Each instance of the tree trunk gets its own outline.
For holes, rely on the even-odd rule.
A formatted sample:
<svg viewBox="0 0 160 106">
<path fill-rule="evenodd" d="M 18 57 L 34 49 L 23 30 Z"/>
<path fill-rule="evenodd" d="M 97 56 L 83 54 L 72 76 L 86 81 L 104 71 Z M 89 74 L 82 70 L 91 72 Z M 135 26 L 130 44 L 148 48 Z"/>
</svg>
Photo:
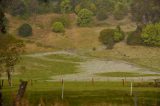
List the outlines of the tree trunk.
<svg viewBox="0 0 160 106">
<path fill-rule="evenodd" d="M 12 82 L 11 75 L 11 69 L 9 68 L 8 67 L 7 71 L 8 83 L 10 87 L 12 86 Z"/>
</svg>

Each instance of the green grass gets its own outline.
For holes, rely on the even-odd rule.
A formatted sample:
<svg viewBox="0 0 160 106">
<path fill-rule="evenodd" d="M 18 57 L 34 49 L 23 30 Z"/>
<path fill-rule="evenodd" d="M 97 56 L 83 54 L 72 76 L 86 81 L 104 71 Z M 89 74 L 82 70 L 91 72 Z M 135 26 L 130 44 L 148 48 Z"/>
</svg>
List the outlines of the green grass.
<svg viewBox="0 0 160 106">
<path fill-rule="evenodd" d="M 79 65 L 75 63 L 65 62 L 49 61 L 44 59 L 24 56 L 22 57 L 22 61 L 17 65 L 15 70 L 16 70 L 17 75 L 14 75 L 13 78 L 18 79 L 45 79 L 45 80 L 52 76 L 57 75 L 67 74 L 76 73 L 77 71 L 77 65 Z"/>
<path fill-rule="evenodd" d="M 156 59 L 155 57 L 153 58 L 154 57 L 150 58 L 143 58 L 141 59 L 137 58 L 131 59 L 127 59 L 127 61 L 131 62 L 144 67 L 151 69 L 155 71 L 159 71 L 160 73 L 160 59 L 157 55 Z"/>
<path fill-rule="evenodd" d="M 108 77 L 139 77 L 152 76 L 160 76 L 160 74 L 142 74 L 138 73 L 126 72 L 109 72 L 105 73 L 100 73 L 96 74 L 96 75 Z"/>
<path fill-rule="evenodd" d="M 85 60 L 77 56 L 75 56 L 64 54 L 53 54 L 51 55 L 44 56 L 50 59 L 55 59 L 67 61 L 76 62 L 81 62 Z"/>
<path fill-rule="evenodd" d="M 110 104 L 112 105 L 115 104 L 119 106 L 126 104 L 126 106 L 134 106 L 134 95 L 133 97 L 129 95 L 130 93 L 130 83 L 126 83 L 124 87 L 121 82 L 95 82 L 94 84 L 91 82 L 65 82 L 64 85 L 64 99 L 62 102 L 61 97 L 61 91 L 62 83 L 60 82 L 54 82 L 38 81 L 33 83 L 32 87 L 29 82 L 28 85 L 27 90 L 25 96 L 25 97 L 29 102 L 31 106 L 35 106 L 40 103 L 39 102 L 41 98 L 43 99 L 44 103 L 48 106 L 51 104 L 60 103 L 65 105 L 63 106 L 89 106 L 93 106 L 97 104 L 105 104 L 106 106 Z M 159 102 L 160 103 L 159 97 L 160 99 L 160 92 L 159 88 L 149 87 L 134 87 L 133 90 L 135 96 L 137 97 L 138 101 L 138 105 L 143 106 L 151 106 L 157 103 L 157 106 Z M 14 84 L 12 88 L 8 87 L 9 86 L 5 83 L 3 90 L 3 96 L 5 104 L 5 105 L 9 106 L 10 100 L 11 102 L 12 97 L 11 95 L 16 93 L 18 89 L 18 81 L 14 80 L 13 83 Z"/>
</svg>

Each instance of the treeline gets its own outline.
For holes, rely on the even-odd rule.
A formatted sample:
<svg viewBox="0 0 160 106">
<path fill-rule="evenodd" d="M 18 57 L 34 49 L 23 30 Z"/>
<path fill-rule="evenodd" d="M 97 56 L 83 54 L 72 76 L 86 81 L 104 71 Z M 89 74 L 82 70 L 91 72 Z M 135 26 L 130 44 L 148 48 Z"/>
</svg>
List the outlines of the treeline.
<svg viewBox="0 0 160 106">
<path fill-rule="evenodd" d="M 104 20 L 110 15 L 115 15 L 113 16 L 117 19 L 123 19 L 123 17 L 127 15 L 129 11 L 131 0 L 13 0 L 12 5 L 9 6 L 8 11 L 10 13 L 15 16 L 20 16 L 25 18 L 33 14 L 41 14 L 54 12 L 55 13 L 61 13 L 59 14 L 66 13 L 74 13 L 78 14 L 81 9 L 87 9 L 93 12 L 93 15 L 99 20 Z"/>
<path fill-rule="evenodd" d="M 53 13 L 57 13 L 61 14 L 61 17 L 58 17 L 52 24 L 52 31 L 56 32 L 65 32 L 65 28 L 69 27 L 71 22 L 70 18 L 66 15 L 73 12 L 77 17 L 77 26 L 82 27 L 87 27 L 94 26 L 93 21 L 95 17 L 99 22 L 108 18 L 108 16 L 113 15 L 115 19 L 120 20 L 122 19 L 129 14 L 131 15 L 131 19 L 137 24 L 137 28 L 136 31 L 135 31 L 128 33 L 127 43 L 130 45 L 139 45 L 156 46 L 160 46 L 160 1 L 158 0 L 12 0 L 12 4 L 9 4 L 5 11 L 13 15 L 14 16 L 18 16 L 24 18 L 26 18 L 30 16 L 38 14 Z M 100 34 L 101 36 L 99 37 L 101 42 L 106 45 L 113 45 L 117 42 L 123 40 L 125 34 L 121 29 L 119 25 L 115 30 L 106 29 Z M 32 28 L 30 25 L 24 24 L 19 29 L 19 35 L 21 35 L 24 37 L 32 35 Z M 7 21 L 5 17 L 3 17 L 0 21 L 3 24 L 0 26 L 6 26 Z M 8 2 L 3 3 L 7 5 Z M 4 1 L 6 0 L 1 0 Z"/>
</svg>

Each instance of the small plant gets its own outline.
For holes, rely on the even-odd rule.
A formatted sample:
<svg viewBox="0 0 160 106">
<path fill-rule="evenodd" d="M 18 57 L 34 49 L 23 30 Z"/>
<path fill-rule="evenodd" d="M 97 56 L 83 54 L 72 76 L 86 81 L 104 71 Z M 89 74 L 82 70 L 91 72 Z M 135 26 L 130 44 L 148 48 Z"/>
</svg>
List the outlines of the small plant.
<svg viewBox="0 0 160 106">
<path fill-rule="evenodd" d="M 55 22 L 52 27 L 52 29 L 53 31 L 58 33 L 59 32 L 64 32 L 65 30 L 64 31 L 64 26 L 62 22 Z"/>
<path fill-rule="evenodd" d="M 24 23 L 26 24 L 21 25 L 18 30 L 18 34 L 23 37 L 31 36 L 32 34 L 32 27 L 28 24 Z"/>
</svg>

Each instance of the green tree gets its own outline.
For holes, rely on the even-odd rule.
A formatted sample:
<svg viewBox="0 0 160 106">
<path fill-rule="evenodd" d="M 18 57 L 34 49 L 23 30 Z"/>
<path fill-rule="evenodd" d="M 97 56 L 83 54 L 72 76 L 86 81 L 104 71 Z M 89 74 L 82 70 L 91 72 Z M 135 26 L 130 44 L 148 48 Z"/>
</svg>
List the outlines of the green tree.
<svg viewBox="0 0 160 106">
<path fill-rule="evenodd" d="M 113 0 L 96 0 L 95 2 L 97 10 L 96 13 L 96 18 L 99 20 L 105 20 L 108 16 L 111 12 L 112 14 L 112 12 L 114 9 L 114 4 Z"/>
<path fill-rule="evenodd" d="M 71 2 L 70 0 L 62 0 L 61 5 L 60 3 L 61 11 L 62 13 L 66 13 L 71 12 L 72 9 Z"/>
<path fill-rule="evenodd" d="M 92 20 L 93 13 L 91 13 L 93 12 L 87 9 L 83 9 L 79 11 L 78 15 L 77 24 L 80 26 L 89 26 L 87 25 L 91 24 Z"/>
<path fill-rule="evenodd" d="M 125 36 L 123 31 L 121 30 L 120 26 L 117 26 L 117 27 L 114 32 L 114 36 L 112 37 L 114 37 L 114 41 L 117 42 L 122 41 L 123 40 Z"/>
<path fill-rule="evenodd" d="M 18 29 L 18 34 L 23 37 L 31 36 L 32 34 L 32 27 L 28 24 L 24 23 L 26 24 L 22 24 Z"/>
<path fill-rule="evenodd" d="M 102 44 L 106 45 L 107 49 L 112 49 L 115 43 L 114 40 L 114 29 L 105 29 L 101 31 L 100 34 L 99 39 L 101 43 L 102 41 Z"/>
<path fill-rule="evenodd" d="M 131 11 L 133 20 L 137 22 L 138 23 L 142 24 L 155 23 L 160 21 L 160 0 L 133 0 L 133 2 L 131 4 Z"/>
<path fill-rule="evenodd" d="M 28 10 L 24 2 L 25 1 L 17 0 L 13 0 L 15 1 L 11 4 L 13 5 L 8 6 L 10 7 L 10 11 L 13 16 L 17 16 L 24 17 L 24 19 L 26 15 L 27 17 L 29 15 Z"/>
<path fill-rule="evenodd" d="M 76 13 L 79 13 L 81 9 L 87 9 L 93 12 L 93 14 L 95 14 L 97 9 L 95 3 L 91 0 L 82 0 L 79 2 L 80 3 L 76 5 L 75 10 Z"/>
<path fill-rule="evenodd" d="M 0 35 L 2 33 L 6 33 L 7 32 L 7 28 L 5 27 L 7 27 L 6 20 L 7 20 L 5 16 L 5 14 L 4 14 L 6 9 L 4 8 L 6 8 L 9 1 L 10 0 L 0 0 Z"/>
<path fill-rule="evenodd" d="M 121 2 L 117 2 L 119 3 L 116 3 L 114 13 L 113 11 L 114 18 L 118 20 L 122 19 L 127 15 L 128 11 L 128 9 L 127 5 Z"/>
<path fill-rule="evenodd" d="M 64 26 L 62 22 L 55 22 L 54 24 L 53 22 L 52 30 L 55 32 L 64 32 Z"/>
<path fill-rule="evenodd" d="M 20 58 L 20 54 L 25 50 L 23 49 L 24 45 L 22 41 L 17 39 L 10 35 L 6 34 L 5 35 L 1 35 L 0 38 L 0 57 L 1 65 L 3 64 L 6 68 L 7 76 L 8 78 L 8 82 L 10 86 L 12 85 L 11 78 L 11 73 L 14 72 L 14 68 L 17 63 L 18 62 Z"/>
<path fill-rule="evenodd" d="M 155 23 L 157 24 L 149 24 L 144 28 L 143 28 L 141 36 L 143 41 L 146 45 L 153 46 L 160 46 L 160 23 Z"/>
</svg>

